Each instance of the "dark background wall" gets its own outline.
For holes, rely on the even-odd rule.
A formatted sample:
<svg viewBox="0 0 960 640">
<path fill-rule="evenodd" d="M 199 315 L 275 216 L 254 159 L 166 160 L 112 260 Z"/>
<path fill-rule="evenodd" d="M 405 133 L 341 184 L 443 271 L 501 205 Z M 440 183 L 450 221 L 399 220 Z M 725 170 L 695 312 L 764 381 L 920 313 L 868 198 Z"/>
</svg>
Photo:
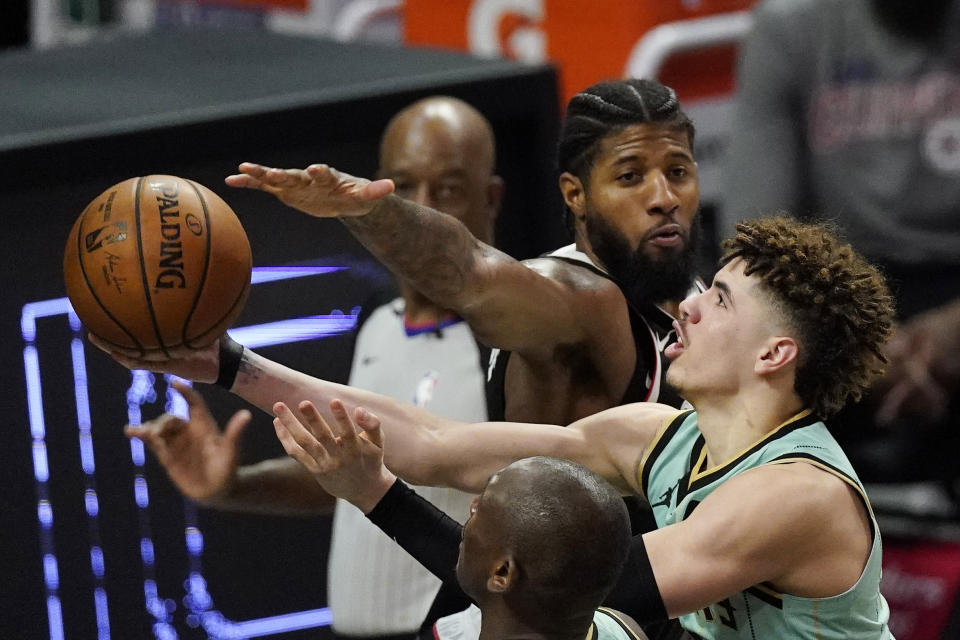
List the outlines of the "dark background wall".
<svg viewBox="0 0 960 640">
<path fill-rule="evenodd" d="M 334 264 L 350 267 L 335 274 L 257 285 L 237 326 L 350 310 L 391 282 L 337 221 L 318 221 L 283 206 L 265 194 L 230 189 L 221 182 L 243 160 L 296 168 L 319 160 L 362 176 L 374 173 L 378 138 L 390 115 L 420 96 L 442 93 L 467 99 L 491 119 L 498 139 L 498 169 L 507 181 L 507 198 L 497 230 L 500 247 L 521 258 L 559 246 L 565 238 L 552 161 L 558 114 L 556 79 L 552 68 L 423 51 L 368 47 L 245 32 L 168 31 L 132 39 L 116 38 L 79 47 L 0 54 L 0 210 L 3 222 L 3 304 L 0 310 L 4 430 L 0 479 L 2 483 L 0 558 L 10 578 L 0 585 L 0 638 L 47 638 L 49 593 L 59 597 L 66 638 L 96 638 L 96 598 L 104 598 L 112 638 L 154 637 L 144 599 L 145 571 L 140 544 L 146 530 L 153 540 L 158 594 L 173 605 L 168 617 L 181 638 L 208 637 L 187 621 L 184 582 L 198 560 L 215 610 L 234 622 L 324 606 L 328 519 L 282 519 L 225 514 L 186 506 L 150 458 L 143 469 L 150 505 L 138 508 L 133 487 L 137 471 L 121 429 L 129 417 L 126 395 L 131 375 L 91 347 L 81 349 L 86 371 L 95 472 L 84 474 L 77 420 L 76 359 L 69 346 L 78 335 L 61 314 L 37 320 L 36 340 L 25 340 L 20 327 L 24 304 L 65 296 L 60 266 L 67 233 L 86 203 L 114 183 L 136 175 L 167 173 L 191 178 L 217 191 L 236 211 L 250 236 L 255 265 Z M 352 338 L 344 335 L 260 349 L 267 356 L 323 377 L 344 381 L 348 372 Z M 36 347 L 45 438 L 31 437 L 24 358 L 28 347 Z M 244 437 L 244 463 L 283 454 L 267 417 L 260 415 Z M 225 420 L 241 403 L 217 388 L 203 388 L 218 418 Z M 43 581 L 43 545 L 54 552 L 59 582 L 53 589 Z M 185 550 L 184 529 L 193 523 L 203 535 L 203 554 L 192 556 Z M 154 384 L 158 399 L 142 405 L 143 420 L 163 412 L 164 381 Z M 47 534 L 41 532 L 38 504 L 46 497 L 54 521 Z M 91 569 L 90 546 L 103 548 L 103 579 Z M 46 482 L 36 481 L 35 464 L 44 448 L 50 476 Z M 99 507 L 92 517 L 84 496 L 95 489 Z M 317 637 L 314 630 L 287 637 Z"/>
<path fill-rule="evenodd" d="M 2 18 L 0 22 L 0 50 L 26 45 L 29 39 L 28 25 L 29 13 L 29 4 L 27 0 L 8 0 L 4 4 Z"/>
</svg>

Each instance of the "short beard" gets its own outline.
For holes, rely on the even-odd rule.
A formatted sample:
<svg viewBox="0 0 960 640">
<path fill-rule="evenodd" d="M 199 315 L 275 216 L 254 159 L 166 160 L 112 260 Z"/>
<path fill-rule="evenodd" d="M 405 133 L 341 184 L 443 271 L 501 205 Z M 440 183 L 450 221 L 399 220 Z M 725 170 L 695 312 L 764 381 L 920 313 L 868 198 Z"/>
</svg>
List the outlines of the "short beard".
<svg viewBox="0 0 960 640">
<path fill-rule="evenodd" d="M 587 237 L 595 255 L 602 261 L 602 265 L 620 285 L 626 298 L 635 306 L 640 306 L 674 300 L 679 301 L 686 297 L 693 283 L 696 266 L 696 249 L 699 236 L 699 214 L 695 217 L 688 236 L 684 238 L 684 246 L 679 252 L 660 259 L 653 259 L 644 252 L 644 241 L 637 249 L 632 249 L 624 236 L 597 213 L 588 212 L 585 220 Z"/>
</svg>

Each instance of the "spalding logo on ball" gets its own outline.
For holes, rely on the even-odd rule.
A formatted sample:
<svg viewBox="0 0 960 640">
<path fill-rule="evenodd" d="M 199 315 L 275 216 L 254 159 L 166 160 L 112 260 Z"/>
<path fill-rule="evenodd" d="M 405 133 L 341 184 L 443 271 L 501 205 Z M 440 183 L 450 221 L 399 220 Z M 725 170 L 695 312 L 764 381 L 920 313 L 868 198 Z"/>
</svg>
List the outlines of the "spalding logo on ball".
<svg viewBox="0 0 960 640">
<path fill-rule="evenodd" d="M 252 263 L 250 245 L 240 222 L 229 206 L 215 193 L 191 180 L 165 174 L 127 179 L 107 189 L 87 206 L 72 228 L 64 254 L 64 271 L 67 294 L 80 320 L 91 333 L 121 351 L 143 356 L 162 354 L 169 357 L 171 349 L 199 349 L 217 340 L 240 314 L 249 291 Z"/>
</svg>

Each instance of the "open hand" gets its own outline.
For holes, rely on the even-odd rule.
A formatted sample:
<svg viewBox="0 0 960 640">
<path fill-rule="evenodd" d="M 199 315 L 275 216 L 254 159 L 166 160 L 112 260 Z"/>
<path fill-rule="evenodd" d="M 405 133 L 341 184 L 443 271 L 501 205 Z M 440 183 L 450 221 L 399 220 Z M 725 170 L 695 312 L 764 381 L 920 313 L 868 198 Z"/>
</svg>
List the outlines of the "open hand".
<svg viewBox="0 0 960 640">
<path fill-rule="evenodd" d="M 197 391 L 182 382 L 174 381 L 173 386 L 186 399 L 190 412 L 188 421 L 168 413 L 139 426 L 128 425 L 124 431 L 127 436 L 141 438 L 154 454 L 173 482 L 184 495 L 196 501 L 204 501 L 215 497 L 228 489 L 235 476 L 237 465 L 237 454 L 239 437 L 251 418 L 250 411 L 240 410 L 230 419 L 222 434 L 202 397 Z"/>
<path fill-rule="evenodd" d="M 352 176 L 322 164 L 311 165 L 305 169 L 275 169 L 252 163 L 241 163 L 238 168 L 240 173 L 225 178 L 226 184 L 234 187 L 256 189 L 272 194 L 285 204 L 315 217 L 344 217 L 364 215 L 372 209 L 376 202 L 394 191 L 394 183 L 387 179 L 372 181 Z"/>
<path fill-rule="evenodd" d="M 191 349 L 171 350 L 169 358 L 159 352 L 142 357 L 120 351 L 97 338 L 94 334 L 88 332 L 88 342 L 111 356 L 117 362 L 130 370 L 145 370 L 157 373 L 166 373 L 197 382 L 212 383 L 217 380 L 219 371 L 219 340 L 201 349 Z"/>
<path fill-rule="evenodd" d="M 328 493 L 348 501 L 366 513 L 371 511 L 394 483 L 396 478 L 383 464 L 383 438 L 378 417 L 360 407 L 355 408 L 352 419 L 341 401 L 331 400 L 330 407 L 334 420 L 333 429 L 308 400 L 298 406 L 302 421 L 282 402 L 274 404 L 274 424 L 277 435 L 287 453 L 308 470 Z"/>
</svg>

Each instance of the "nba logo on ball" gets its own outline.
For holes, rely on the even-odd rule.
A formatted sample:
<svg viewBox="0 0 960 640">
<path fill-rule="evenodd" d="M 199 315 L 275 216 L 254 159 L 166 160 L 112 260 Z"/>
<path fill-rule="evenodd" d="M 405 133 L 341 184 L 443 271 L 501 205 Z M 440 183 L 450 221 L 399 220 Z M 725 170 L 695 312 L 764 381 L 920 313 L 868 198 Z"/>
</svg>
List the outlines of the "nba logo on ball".
<svg viewBox="0 0 960 640">
<path fill-rule="evenodd" d="M 127 237 L 125 221 L 119 221 L 94 230 L 86 235 L 84 244 L 87 252 L 91 252 L 100 249 L 105 244 L 111 244 L 125 240 Z"/>
<path fill-rule="evenodd" d="M 248 239 L 236 215 L 219 196 L 196 182 L 175 176 L 155 175 L 128 179 L 109 188 L 88 205 L 73 226 L 64 254 L 64 274 L 68 297 L 82 323 L 92 333 L 117 350 L 142 356 L 161 354 L 168 357 L 172 350 L 203 348 L 216 340 L 240 314 L 249 291 L 252 260 Z"/>
</svg>

